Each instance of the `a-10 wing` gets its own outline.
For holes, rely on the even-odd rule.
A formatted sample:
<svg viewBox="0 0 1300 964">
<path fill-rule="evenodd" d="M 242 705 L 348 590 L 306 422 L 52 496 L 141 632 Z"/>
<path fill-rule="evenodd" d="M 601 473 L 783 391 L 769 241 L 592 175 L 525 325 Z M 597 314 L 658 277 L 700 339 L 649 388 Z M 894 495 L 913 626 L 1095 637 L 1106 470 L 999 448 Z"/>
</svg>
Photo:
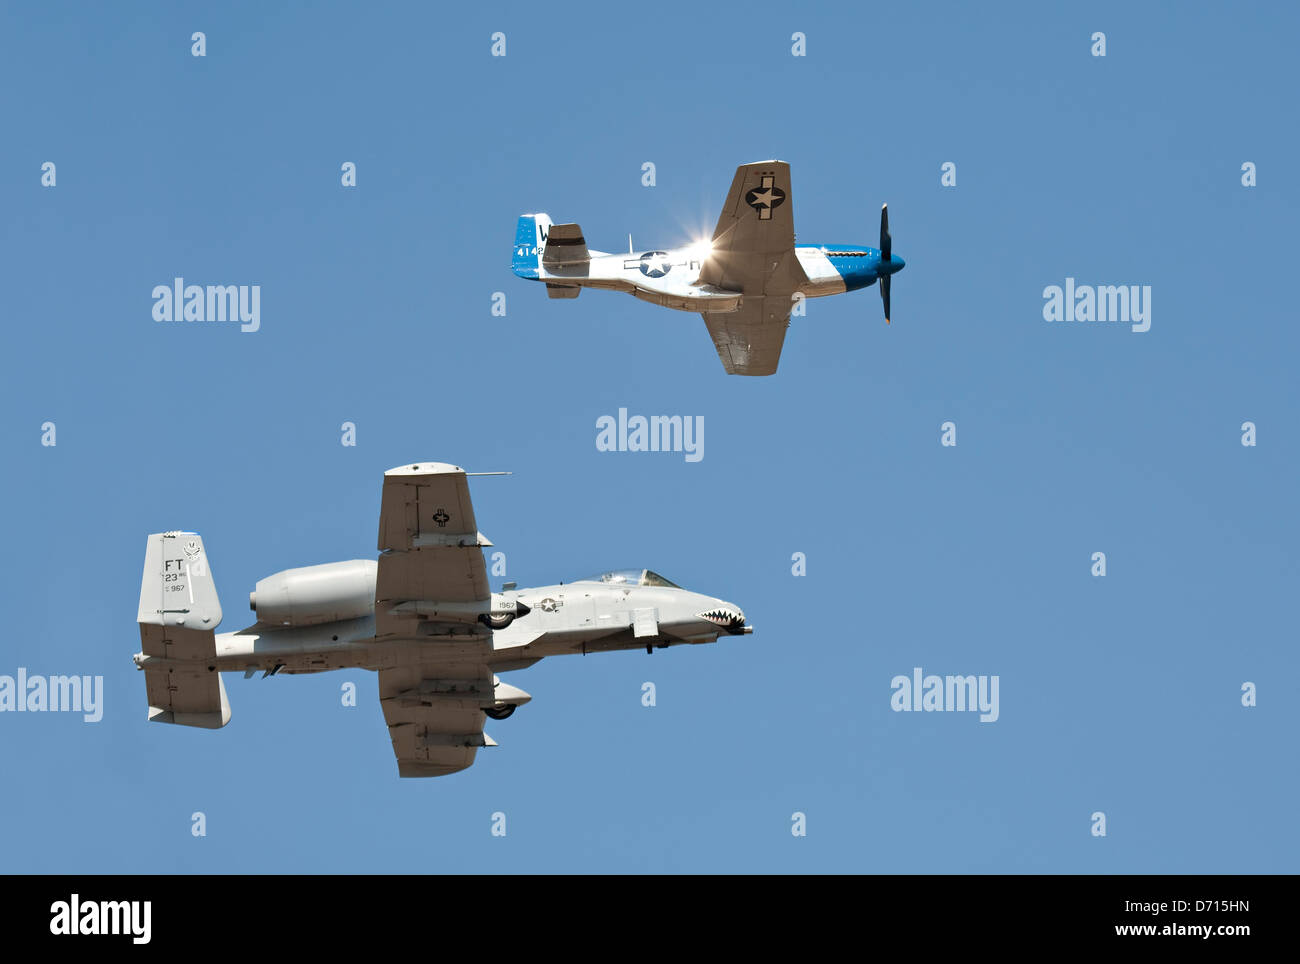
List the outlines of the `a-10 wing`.
<svg viewBox="0 0 1300 964">
<path fill-rule="evenodd" d="M 490 611 L 490 591 L 481 546 L 492 544 L 478 532 L 464 470 L 441 463 L 417 463 L 385 472 L 381 508 L 375 614 L 377 645 L 394 644 L 410 659 L 379 672 L 380 701 L 402 777 L 442 776 L 472 765 L 479 746 L 494 744 L 483 732 L 484 706 L 491 706 L 495 682 L 485 660 L 491 649 L 491 634 L 477 617 Z"/>
<path fill-rule="evenodd" d="M 427 777 L 448 775 L 473 765 L 478 747 L 496 745 L 483 731 L 485 716 L 482 706 L 492 704 L 495 678 L 485 664 L 465 663 L 440 663 L 435 671 L 418 666 L 379 670 L 380 700 L 401 777 Z"/>
<path fill-rule="evenodd" d="M 420 638 L 452 632 L 488 637 L 477 618 L 490 610 L 490 590 L 481 547 L 492 544 L 478 532 L 464 470 L 444 463 L 417 463 L 385 472 L 379 529 L 375 617 L 377 638 Z"/>
</svg>

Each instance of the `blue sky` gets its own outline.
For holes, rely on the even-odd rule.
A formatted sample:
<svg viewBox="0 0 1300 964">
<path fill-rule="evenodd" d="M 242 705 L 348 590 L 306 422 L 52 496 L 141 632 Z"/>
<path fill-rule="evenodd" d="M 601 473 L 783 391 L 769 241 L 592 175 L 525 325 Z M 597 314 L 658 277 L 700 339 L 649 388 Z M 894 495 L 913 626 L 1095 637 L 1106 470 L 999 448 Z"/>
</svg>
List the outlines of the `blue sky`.
<svg viewBox="0 0 1300 964">
<path fill-rule="evenodd" d="M 661 5 L 539 5 L 6 5 L 1 12 L 0 252 L 8 314 L 1 362 L 6 629 L 0 672 L 103 675 L 105 716 L 0 713 L 4 872 L 527 872 L 532 871 L 1295 872 L 1296 447 L 1294 12 L 1216 4 L 1157 5 L 744 5 Z M 234 719 L 217 733 L 147 724 L 135 616 L 146 534 L 179 527 L 203 533 L 231 631 L 245 625 L 244 594 L 280 568 L 374 555 L 382 471 L 423 459 L 515 474 L 471 481 L 478 519 L 522 587 L 637 565 L 743 606 L 757 632 L 711 646 L 549 660 L 508 678 L 534 695 L 467 772 L 439 780 L 398 780 L 371 673 L 227 681 Z M 537 209 L 582 225 L 593 248 L 664 248 L 711 230 L 736 164 L 771 157 L 789 161 L 798 241 L 876 244 L 879 204 L 889 201 L 895 252 L 907 259 L 885 327 L 875 289 L 808 303 L 773 378 L 726 377 L 699 318 L 600 291 L 557 302 L 508 270 L 516 215 Z M 197 284 L 260 284 L 261 330 L 153 322 L 151 290 L 179 275 Z M 1042 289 L 1065 282 L 1151 285 L 1152 328 L 1044 322 Z M 1000 677 L 1000 715 L 892 712 L 890 680 L 915 668 Z M 595 421 L 618 412 L 704 416 L 705 455 L 597 452 Z M 357 682 L 359 706 L 340 706 L 343 682 Z M 340 186 L 342 162 L 357 164 L 357 188 Z M 490 57 L 492 32 L 507 34 L 507 57 Z M 192 32 L 206 32 L 207 57 L 190 56 Z M 940 446 L 940 423 L 952 420 L 959 444 Z M 1107 56 L 1090 56 L 1092 32 L 1106 32 Z M 340 445 L 342 422 L 357 424 L 357 446 Z M 1089 574 L 1094 551 L 1107 553 L 1107 576 Z M 190 835 L 192 812 L 206 814 L 207 837 Z M 642 682 L 657 684 L 657 706 L 641 706 Z M 957 186 L 940 186 L 942 163 L 956 163 Z M 40 186 L 43 162 L 56 163 L 57 186 Z M 1258 187 L 1241 186 L 1245 161 L 1257 164 Z M 1258 445 L 1240 444 L 1245 420 L 1257 423 Z M 1258 706 L 1240 705 L 1245 681 L 1258 686 Z"/>
</svg>

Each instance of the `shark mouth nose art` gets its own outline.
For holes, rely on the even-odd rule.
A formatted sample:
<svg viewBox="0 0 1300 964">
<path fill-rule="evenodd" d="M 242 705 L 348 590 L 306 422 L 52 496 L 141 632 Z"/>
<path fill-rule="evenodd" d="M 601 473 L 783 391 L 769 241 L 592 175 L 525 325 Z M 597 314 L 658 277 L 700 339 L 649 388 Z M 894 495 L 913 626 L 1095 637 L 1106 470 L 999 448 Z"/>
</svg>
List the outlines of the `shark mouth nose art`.
<svg viewBox="0 0 1300 964">
<path fill-rule="evenodd" d="M 716 608 L 697 614 L 700 618 L 728 629 L 736 629 L 742 627 L 746 621 L 742 612 L 720 608 Z"/>
</svg>

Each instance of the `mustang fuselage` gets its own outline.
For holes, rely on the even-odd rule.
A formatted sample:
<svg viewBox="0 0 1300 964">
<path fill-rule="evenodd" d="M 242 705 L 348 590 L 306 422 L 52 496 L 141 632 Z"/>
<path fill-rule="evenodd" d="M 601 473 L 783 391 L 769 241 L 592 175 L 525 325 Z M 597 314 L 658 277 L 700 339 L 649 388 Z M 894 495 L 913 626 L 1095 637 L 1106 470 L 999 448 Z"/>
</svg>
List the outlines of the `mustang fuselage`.
<svg viewBox="0 0 1300 964">
<path fill-rule="evenodd" d="M 590 288 L 623 291 L 650 303 L 689 312 L 732 312 L 743 304 L 743 293 L 700 283 L 700 272 L 712 246 L 706 242 L 675 249 L 618 254 L 590 251 L 588 261 L 547 265 L 540 260 L 551 224 L 546 215 L 524 215 L 519 218 L 512 268 L 518 277 L 545 282 L 553 288 Z M 807 298 L 828 296 L 869 287 L 883 275 L 901 271 L 905 261 L 894 254 L 886 264 L 879 249 L 864 245 L 824 244 L 798 244 L 793 247 L 794 264 L 771 266 L 774 274 L 788 274 L 798 295 Z"/>
</svg>

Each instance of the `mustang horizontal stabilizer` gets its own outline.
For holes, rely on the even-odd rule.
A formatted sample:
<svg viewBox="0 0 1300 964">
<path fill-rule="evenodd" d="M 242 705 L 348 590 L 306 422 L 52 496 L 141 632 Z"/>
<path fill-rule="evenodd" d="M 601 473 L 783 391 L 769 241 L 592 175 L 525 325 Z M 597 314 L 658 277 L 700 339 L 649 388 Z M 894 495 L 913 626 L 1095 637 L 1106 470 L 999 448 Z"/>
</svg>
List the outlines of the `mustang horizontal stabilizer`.
<svg viewBox="0 0 1300 964">
<path fill-rule="evenodd" d="M 547 269 L 565 265 L 585 263 L 592 259 L 580 226 L 575 223 L 550 225 L 542 257 L 542 266 Z"/>
</svg>

